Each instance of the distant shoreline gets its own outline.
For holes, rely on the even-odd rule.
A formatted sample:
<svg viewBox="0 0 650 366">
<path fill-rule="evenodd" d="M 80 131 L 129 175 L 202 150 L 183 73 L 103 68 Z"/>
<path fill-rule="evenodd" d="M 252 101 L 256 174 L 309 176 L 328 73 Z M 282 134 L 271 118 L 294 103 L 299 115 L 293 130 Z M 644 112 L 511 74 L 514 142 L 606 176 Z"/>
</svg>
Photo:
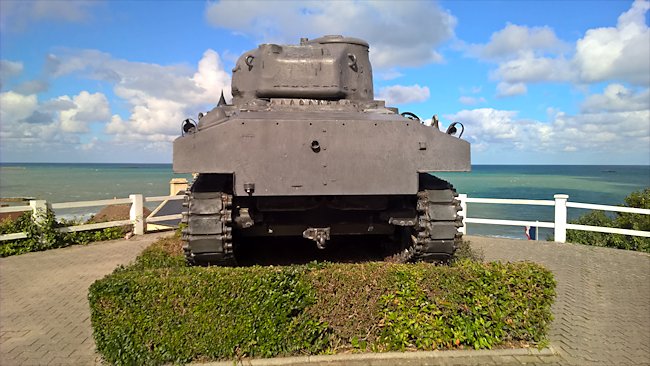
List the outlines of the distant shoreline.
<svg viewBox="0 0 650 366">
<path fill-rule="evenodd" d="M 171 163 L 110 163 L 102 162 L 98 163 L 78 162 L 0 162 L 0 167 L 19 167 L 23 165 L 41 166 L 44 165 L 55 165 L 62 166 L 66 165 L 87 166 L 95 166 L 99 165 L 112 166 L 170 166 L 173 164 Z M 616 167 L 620 166 L 631 167 L 650 167 L 650 164 L 472 164 L 473 168 L 475 166 L 487 167 L 491 166 L 498 167 L 529 167 L 533 166 L 538 167 L 551 167 L 555 166 L 562 167 L 571 167 L 575 166 L 580 167 L 594 167 L 598 166 L 603 167 Z"/>
</svg>

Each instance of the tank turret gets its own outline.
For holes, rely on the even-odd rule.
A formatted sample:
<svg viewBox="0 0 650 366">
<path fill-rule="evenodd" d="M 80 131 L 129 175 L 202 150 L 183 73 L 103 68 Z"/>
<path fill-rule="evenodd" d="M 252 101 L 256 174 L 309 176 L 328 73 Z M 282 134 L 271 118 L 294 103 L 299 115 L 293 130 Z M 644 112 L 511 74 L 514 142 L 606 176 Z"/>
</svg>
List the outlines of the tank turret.
<svg viewBox="0 0 650 366">
<path fill-rule="evenodd" d="M 309 40 L 303 37 L 299 45 L 262 44 L 257 49 L 247 52 L 240 57 L 232 71 L 232 94 L 235 105 L 247 100 L 258 98 L 303 98 L 325 100 L 339 100 L 344 99 L 364 101 L 374 100 L 372 74 L 368 53 L 369 47 L 364 40 L 336 35 Z"/>
</svg>

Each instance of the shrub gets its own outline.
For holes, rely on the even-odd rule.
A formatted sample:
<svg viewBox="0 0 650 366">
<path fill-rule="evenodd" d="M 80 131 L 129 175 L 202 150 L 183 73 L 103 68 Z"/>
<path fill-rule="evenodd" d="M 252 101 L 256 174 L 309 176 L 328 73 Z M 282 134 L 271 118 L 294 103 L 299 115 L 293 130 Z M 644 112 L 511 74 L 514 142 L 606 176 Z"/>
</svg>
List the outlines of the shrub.
<svg viewBox="0 0 650 366">
<path fill-rule="evenodd" d="M 108 361 L 118 364 L 160 364 L 166 362 L 188 362 L 197 357 L 211 359 L 234 358 L 240 355 L 263 357 L 303 352 L 316 353 L 326 346 L 327 327 L 305 314 L 305 308 L 315 303 L 315 293 L 297 269 L 282 270 L 259 268 L 182 268 L 135 271 L 123 270 L 91 286 L 90 297 L 94 335 L 98 350 Z"/>
<path fill-rule="evenodd" d="M 468 260 L 480 262 L 484 262 L 484 252 L 480 249 L 476 249 L 472 247 L 470 241 L 466 240 L 463 240 L 458 247 L 454 255 L 453 261 L 464 260 Z"/>
<path fill-rule="evenodd" d="M 650 252 L 650 238 L 593 232 L 573 230 L 567 230 L 567 241 L 582 244 L 640 251 L 646 252 Z M 618 228 L 635 230 L 650 231 L 650 216 L 646 215 L 629 213 L 616 213 L 612 218 L 602 211 L 593 211 L 571 222 L 575 224 Z M 650 188 L 646 188 L 645 190 L 634 192 L 625 198 L 625 202 L 624 207 L 633 207 L 637 208 L 650 209 Z"/>
<path fill-rule="evenodd" d="M 42 219 L 42 225 L 36 225 L 33 220 L 31 212 L 25 212 L 15 220 L 6 220 L 0 223 L 0 234 L 23 232 L 27 233 L 27 238 L 0 242 L 0 257 L 3 257 L 31 252 L 64 247 L 76 244 L 87 244 L 91 242 L 97 241 L 117 239 L 123 237 L 125 229 L 118 227 L 67 233 L 59 233 L 56 228 L 74 225 L 79 223 L 64 220 L 60 222 L 57 222 L 52 211 L 48 210 Z"/>
<path fill-rule="evenodd" d="M 527 344 L 536 345 L 543 344 L 551 317 L 550 307 L 554 296 L 555 283 L 550 272 L 534 263 L 500 264 L 460 260 L 449 266 L 436 266 L 424 263 L 414 264 L 374 263 L 350 264 L 313 263 L 305 265 L 280 267 L 208 268 L 186 267 L 178 250 L 178 239 L 166 239 L 143 252 L 133 265 L 121 268 L 91 286 L 89 294 L 91 317 L 97 349 L 107 361 L 117 364 L 160 364 L 170 362 L 182 363 L 195 360 L 234 359 L 244 356 L 257 357 L 338 352 L 349 350 L 374 351 L 421 349 L 487 348 Z"/>
</svg>

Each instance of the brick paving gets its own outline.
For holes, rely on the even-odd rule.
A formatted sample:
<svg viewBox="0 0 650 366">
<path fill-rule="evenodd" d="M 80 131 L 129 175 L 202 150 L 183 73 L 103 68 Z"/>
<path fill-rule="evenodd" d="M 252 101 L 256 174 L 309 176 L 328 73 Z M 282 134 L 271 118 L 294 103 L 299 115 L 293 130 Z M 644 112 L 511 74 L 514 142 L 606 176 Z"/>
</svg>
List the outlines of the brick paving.
<svg viewBox="0 0 650 366">
<path fill-rule="evenodd" d="M 550 332 L 551 345 L 560 354 L 561 364 L 582 365 L 650 365 L 650 255 L 643 253 L 582 245 L 475 237 L 470 237 L 472 247 L 483 250 L 486 260 L 517 261 L 527 260 L 542 264 L 553 272 L 557 283 L 557 297 L 552 309 L 554 317 Z"/>
<path fill-rule="evenodd" d="M 0 365 L 92 365 L 98 362 L 90 322 L 90 315 L 87 294 L 88 287 L 96 280 L 111 272 L 120 264 L 126 264 L 135 258 L 144 248 L 164 234 L 151 234 L 124 240 L 111 241 L 82 246 L 77 246 L 27 254 L 0 259 Z"/>
<path fill-rule="evenodd" d="M 543 264 L 555 273 L 558 295 L 552 310 L 555 317 L 550 333 L 552 352 L 537 353 L 518 350 L 444 352 L 400 359 L 395 356 L 341 359 L 339 354 L 332 359 L 314 358 L 298 362 L 302 364 L 337 365 L 499 365 L 503 364 L 608 365 L 650 365 L 650 255 L 640 253 L 578 245 L 476 237 L 469 237 L 474 247 L 483 251 L 486 260 L 516 261 L 529 260 Z M 0 259 L 0 365 L 91 365 L 100 363 L 99 357 L 95 355 L 87 299 L 87 289 L 92 282 L 111 272 L 117 265 L 128 263 L 144 248 L 162 235 L 151 234 L 130 239 L 67 248 Z M 252 364 L 266 364 L 264 360 L 255 360 Z M 281 358 L 269 361 L 282 364 Z"/>
</svg>

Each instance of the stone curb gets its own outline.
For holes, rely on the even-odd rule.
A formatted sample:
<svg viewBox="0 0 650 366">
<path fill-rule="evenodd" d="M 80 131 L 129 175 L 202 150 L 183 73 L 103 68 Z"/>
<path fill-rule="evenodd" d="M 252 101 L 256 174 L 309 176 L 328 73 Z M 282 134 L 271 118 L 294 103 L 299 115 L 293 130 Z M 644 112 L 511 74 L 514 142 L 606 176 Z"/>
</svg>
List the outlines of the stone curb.
<svg viewBox="0 0 650 366">
<path fill-rule="evenodd" d="M 542 357 L 557 356 L 558 354 L 551 346 L 541 350 L 528 348 L 520 349 L 473 350 L 428 351 L 404 352 L 364 353 L 307 356 L 284 357 L 264 359 L 251 359 L 245 358 L 238 361 L 233 360 L 203 363 L 193 363 L 190 365 L 201 366 L 227 366 L 240 365 L 263 366 L 285 366 L 297 364 L 315 364 L 333 362 L 343 363 L 350 362 L 377 361 L 393 361 L 397 364 L 409 361 L 436 359 L 451 359 L 468 358 L 475 359 L 481 357 L 532 356 Z"/>
</svg>

